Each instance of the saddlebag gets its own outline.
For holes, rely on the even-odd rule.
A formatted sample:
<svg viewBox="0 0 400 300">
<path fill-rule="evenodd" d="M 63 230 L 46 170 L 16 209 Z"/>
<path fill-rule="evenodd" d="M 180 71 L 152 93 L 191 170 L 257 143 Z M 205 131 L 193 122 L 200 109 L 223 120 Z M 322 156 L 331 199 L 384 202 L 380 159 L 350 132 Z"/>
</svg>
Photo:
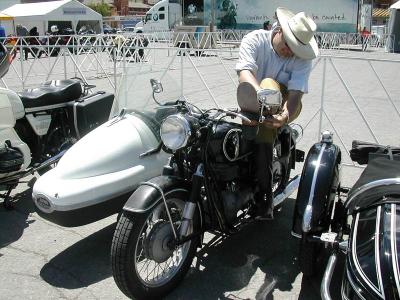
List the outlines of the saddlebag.
<svg viewBox="0 0 400 300">
<path fill-rule="evenodd" d="M 381 145 L 367 142 L 354 140 L 352 143 L 352 148 L 350 152 L 351 159 L 359 164 L 364 165 L 362 164 L 367 164 L 370 158 L 379 157 L 384 157 L 389 158 L 391 157 L 395 160 L 400 160 L 400 148 L 398 147 Z"/>
<path fill-rule="evenodd" d="M 20 170 L 21 167 L 24 162 L 24 158 L 22 153 L 17 148 L 11 147 L 10 143 L 5 142 L 4 147 L 0 148 L 0 175 L 1 173 L 5 173 L 14 172 Z"/>
<path fill-rule="evenodd" d="M 71 125 L 75 130 L 77 137 L 80 138 L 87 134 L 90 131 L 102 124 L 108 121 L 113 103 L 114 99 L 114 95 L 103 91 L 99 91 L 99 92 L 83 97 L 69 104 L 72 116 L 73 116 Z"/>
</svg>

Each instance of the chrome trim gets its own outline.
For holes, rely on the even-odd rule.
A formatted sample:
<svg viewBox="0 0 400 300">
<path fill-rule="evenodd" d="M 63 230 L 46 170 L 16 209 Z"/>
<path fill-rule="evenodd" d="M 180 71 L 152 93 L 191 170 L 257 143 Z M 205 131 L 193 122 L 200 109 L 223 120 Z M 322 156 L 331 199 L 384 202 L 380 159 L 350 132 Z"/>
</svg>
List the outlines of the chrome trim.
<svg viewBox="0 0 400 300">
<path fill-rule="evenodd" d="M 397 289 L 399 297 L 400 297 L 400 280 L 399 276 L 400 270 L 399 272 L 398 257 L 397 248 L 396 221 L 396 205 L 392 203 L 391 208 L 391 245 L 392 259 L 393 271 L 395 279 Z"/>
<path fill-rule="evenodd" d="M 75 102 L 73 105 L 73 116 L 74 120 L 73 120 L 75 131 L 77 135 L 78 139 L 82 138 L 81 137 L 78 126 L 78 122 L 77 118 L 78 120 L 77 113 L 77 105 L 81 102 Z"/>
<path fill-rule="evenodd" d="M 348 208 L 352 201 L 356 198 L 361 194 L 371 189 L 373 189 L 382 186 L 396 185 L 400 185 L 400 178 L 389 178 L 387 179 L 383 179 L 370 182 L 363 185 L 356 189 L 352 194 L 347 200 L 345 203 L 345 207 Z M 356 207 L 357 210 L 360 207 Z"/>
<path fill-rule="evenodd" d="M 228 161 L 233 162 L 239 159 L 240 148 L 240 144 L 239 139 L 240 141 L 239 132 L 242 132 L 242 130 L 237 128 L 232 128 L 234 129 L 230 129 L 226 134 L 224 138 L 222 146 L 225 157 Z M 229 157 L 226 150 L 226 145 L 228 137 L 230 137 L 231 134 L 235 134 L 237 137 L 238 142 L 236 146 L 235 144 L 235 153 L 233 158 Z"/>
<path fill-rule="evenodd" d="M 162 127 L 165 122 L 169 119 L 177 119 L 182 122 L 180 123 L 182 124 L 185 136 L 185 138 L 183 142 L 178 148 L 174 149 L 171 148 L 171 150 L 177 150 L 186 146 L 189 139 L 191 135 L 192 134 L 191 129 L 189 122 L 185 117 L 180 114 L 174 114 L 176 115 L 171 115 L 164 119 L 165 120 L 161 123 L 160 130 L 160 135 L 161 139 L 163 142 L 164 143 L 162 136 Z"/>
<path fill-rule="evenodd" d="M 343 300 L 350 300 L 347 296 L 344 289 L 344 280 L 342 280 L 341 289 L 341 295 Z M 344 274 L 343 276 L 345 276 Z"/>
<path fill-rule="evenodd" d="M 363 297 L 356 285 L 351 278 L 351 274 L 350 276 L 349 271 L 347 267 L 346 270 L 347 278 L 354 291 L 355 291 L 359 298 L 363 299 L 361 300 L 366 300 L 365 297 Z"/>
<path fill-rule="evenodd" d="M 288 183 L 285 189 L 280 193 L 274 197 L 273 202 L 274 207 L 278 206 L 280 204 L 289 197 L 290 197 L 293 192 L 298 189 L 298 188 L 300 181 L 300 177 L 301 176 L 297 175 L 291 179 Z"/>
<path fill-rule="evenodd" d="M 385 294 L 384 294 L 382 278 L 381 273 L 380 256 L 379 245 L 380 229 L 379 231 L 380 226 L 381 212 L 381 206 L 378 206 L 377 209 L 376 227 L 375 230 L 375 254 L 376 270 L 378 279 L 379 289 L 384 300 L 385 298 Z"/>
<path fill-rule="evenodd" d="M 291 234 L 293 237 L 301 239 L 303 237 L 301 235 L 296 233 L 295 233 L 292 229 Z"/>
<path fill-rule="evenodd" d="M 66 107 L 70 104 L 75 102 L 75 100 L 71 101 L 58 104 L 49 105 L 45 106 L 34 107 L 30 108 L 25 108 L 25 113 L 32 113 L 42 111 L 49 110 Z"/>
<path fill-rule="evenodd" d="M 187 234 L 190 224 L 190 223 L 193 219 L 194 214 L 196 207 L 197 207 L 195 203 L 189 201 L 185 203 L 184 211 L 183 212 L 181 224 L 180 229 L 180 237 L 185 237 Z"/>
<path fill-rule="evenodd" d="M 332 300 L 329 289 L 334 269 L 336 264 L 337 258 L 337 253 L 333 253 L 330 257 L 321 283 L 321 287 L 320 291 L 321 293 L 321 298 L 327 300 Z"/>
<path fill-rule="evenodd" d="M 162 200 L 163 199 L 167 214 L 175 239 L 177 239 L 177 235 L 174 224 L 173 223 L 171 215 L 168 208 L 164 192 L 163 191 L 159 185 L 149 182 L 141 182 L 140 185 L 146 185 L 152 187 L 160 192 L 161 196 Z M 122 209 L 127 210 L 125 207 Z M 157 203 L 157 202 L 158 201 L 154 202 Z"/>
<path fill-rule="evenodd" d="M 339 249 L 343 252 L 341 253 L 347 254 L 349 245 L 349 241 L 347 240 L 345 240 L 339 243 Z"/>
<path fill-rule="evenodd" d="M 331 132 L 327 130 L 322 133 L 321 142 L 323 143 L 327 143 L 331 144 L 333 141 L 333 133 L 331 133 Z"/>
<path fill-rule="evenodd" d="M 357 232 L 359 220 L 360 213 L 357 213 L 355 222 L 354 226 L 354 230 L 352 244 L 352 255 L 357 271 L 365 282 L 374 292 L 380 296 L 382 296 L 380 292 L 380 290 L 378 290 L 364 273 L 361 267 L 357 257 L 356 248 Z M 376 261 L 376 256 L 375 259 Z"/>
<path fill-rule="evenodd" d="M 316 164 L 313 176 L 313 178 L 310 191 L 308 203 L 307 205 L 303 216 L 302 229 L 303 232 L 309 232 L 311 228 L 312 211 L 313 209 L 312 205 L 312 201 L 314 196 L 315 187 L 319 169 L 322 157 L 323 154 L 327 144 L 323 143 Z"/>
</svg>

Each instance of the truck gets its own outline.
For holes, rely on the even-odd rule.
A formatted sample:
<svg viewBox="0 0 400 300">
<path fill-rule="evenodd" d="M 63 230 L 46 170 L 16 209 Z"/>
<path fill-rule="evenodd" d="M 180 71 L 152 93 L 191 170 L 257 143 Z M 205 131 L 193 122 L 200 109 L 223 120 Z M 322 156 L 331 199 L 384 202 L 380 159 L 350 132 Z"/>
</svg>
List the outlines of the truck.
<svg viewBox="0 0 400 300">
<path fill-rule="evenodd" d="M 154 32 L 169 31 L 182 21 L 182 7 L 179 0 L 161 0 L 154 5 L 146 14 L 144 20 L 139 22 L 135 26 L 135 32 Z"/>
<path fill-rule="evenodd" d="M 260 29 L 265 21 L 275 22 L 275 12 L 277 7 L 286 7 L 295 12 L 304 11 L 313 18 L 317 25 L 317 31 L 322 32 L 357 32 L 359 12 L 359 0 L 243 0 L 161 0 L 152 7 L 146 14 L 144 21 L 136 25 L 136 29 L 144 32 L 169 31 L 180 25 L 189 26 L 208 26 L 213 25 L 218 29 L 228 29 L 249 30 Z"/>
</svg>

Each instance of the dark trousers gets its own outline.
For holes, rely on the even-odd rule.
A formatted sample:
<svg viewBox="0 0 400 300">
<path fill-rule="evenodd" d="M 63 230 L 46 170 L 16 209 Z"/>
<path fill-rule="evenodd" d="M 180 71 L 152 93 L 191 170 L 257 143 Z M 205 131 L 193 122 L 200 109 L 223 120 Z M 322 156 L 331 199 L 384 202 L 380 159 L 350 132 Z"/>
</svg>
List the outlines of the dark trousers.
<svg viewBox="0 0 400 300">
<path fill-rule="evenodd" d="M 273 184 L 273 168 L 272 164 L 273 160 L 273 144 L 269 143 L 257 143 L 255 152 L 256 156 L 256 175 L 258 180 L 259 190 L 259 194 L 256 195 L 256 199 L 257 205 L 264 205 L 267 210 L 272 208 L 273 194 L 272 190 Z"/>
</svg>

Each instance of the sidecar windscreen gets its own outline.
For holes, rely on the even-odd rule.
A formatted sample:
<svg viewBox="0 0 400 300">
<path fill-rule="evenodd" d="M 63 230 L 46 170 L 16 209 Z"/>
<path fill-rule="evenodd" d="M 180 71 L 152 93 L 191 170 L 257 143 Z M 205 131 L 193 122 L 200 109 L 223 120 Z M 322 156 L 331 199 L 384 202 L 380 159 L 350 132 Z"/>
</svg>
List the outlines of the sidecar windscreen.
<svg viewBox="0 0 400 300">
<path fill-rule="evenodd" d="M 127 74 L 123 79 L 118 90 L 118 101 L 119 109 L 125 108 L 129 110 L 143 111 L 156 111 L 162 105 L 166 105 L 174 103 L 181 97 L 181 89 L 178 81 L 179 79 L 179 71 L 170 71 L 166 72 L 160 71 L 142 70 L 146 67 L 138 68 L 134 68 L 128 69 Z M 153 90 L 151 82 L 151 78 L 161 82 L 162 87 L 162 91 L 154 95 L 156 102 L 153 98 Z"/>
</svg>

